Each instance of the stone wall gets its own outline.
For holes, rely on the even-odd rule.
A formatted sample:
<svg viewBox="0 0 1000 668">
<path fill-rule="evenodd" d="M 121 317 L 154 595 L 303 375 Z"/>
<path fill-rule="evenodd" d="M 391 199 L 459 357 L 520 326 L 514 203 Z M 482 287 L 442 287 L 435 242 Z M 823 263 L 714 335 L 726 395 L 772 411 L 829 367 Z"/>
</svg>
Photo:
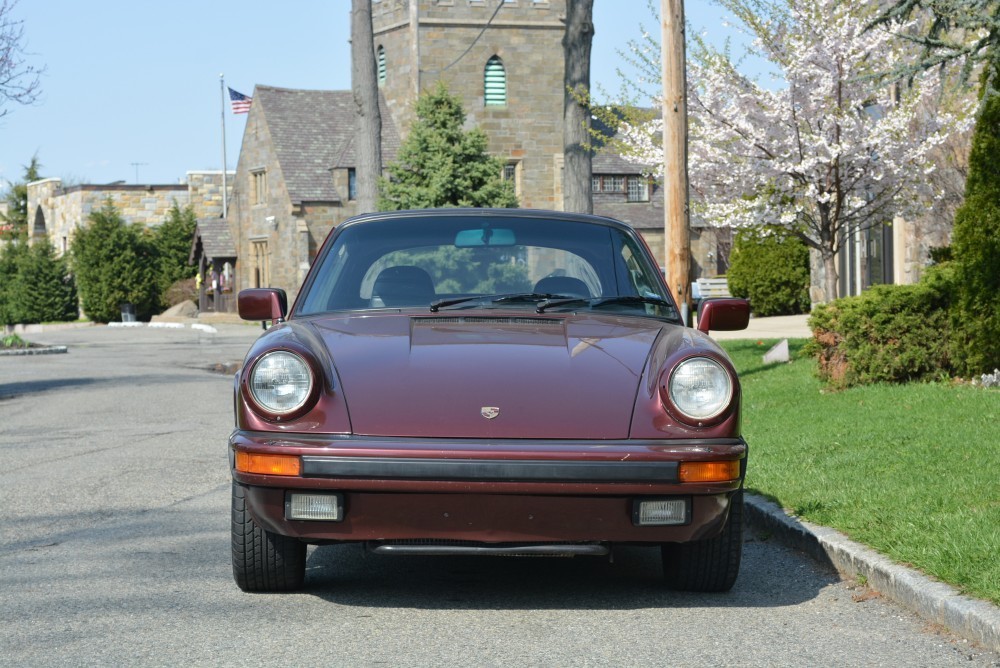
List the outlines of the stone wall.
<svg viewBox="0 0 1000 668">
<path fill-rule="evenodd" d="M 33 238 L 48 237 L 59 254 L 67 251 L 72 238 L 73 231 L 84 224 L 91 212 L 98 210 L 110 201 L 128 224 L 156 227 L 164 221 L 174 203 L 183 208 L 191 204 L 198 218 L 221 216 L 221 184 L 222 176 L 221 172 L 187 172 L 187 183 L 168 185 L 128 185 L 124 184 L 63 186 L 61 179 L 50 178 L 28 184 L 28 202 L 29 224 Z"/>
</svg>

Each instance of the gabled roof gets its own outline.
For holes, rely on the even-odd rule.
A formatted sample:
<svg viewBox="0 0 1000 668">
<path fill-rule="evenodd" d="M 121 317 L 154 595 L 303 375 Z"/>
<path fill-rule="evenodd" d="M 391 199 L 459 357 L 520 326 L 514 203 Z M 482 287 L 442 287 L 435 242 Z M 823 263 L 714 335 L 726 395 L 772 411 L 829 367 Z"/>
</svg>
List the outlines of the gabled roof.
<svg viewBox="0 0 1000 668">
<path fill-rule="evenodd" d="M 303 90 L 257 85 L 255 89 L 253 104 L 259 106 L 269 130 L 272 142 L 292 203 L 312 201 L 336 202 L 343 199 L 334 187 L 330 170 L 336 167 L 354 167 L 353 141 L 355 133 L 354 97 L 351 91 Z M 383 162 L 394 159 L 399 145 L 399 138 L 381 94 Z"/>
<path fill-rule="evenodd" d="M 227 221 L 220 218 L 197 219 L 197 224 L 192 246 L 189 262 L 194 262 L 199 241 L 201 242 L 202 252 L 209 261 L 216 258 L 225 259 L 237 257 L 236 248 L 231 235 Z"/>
</svg>

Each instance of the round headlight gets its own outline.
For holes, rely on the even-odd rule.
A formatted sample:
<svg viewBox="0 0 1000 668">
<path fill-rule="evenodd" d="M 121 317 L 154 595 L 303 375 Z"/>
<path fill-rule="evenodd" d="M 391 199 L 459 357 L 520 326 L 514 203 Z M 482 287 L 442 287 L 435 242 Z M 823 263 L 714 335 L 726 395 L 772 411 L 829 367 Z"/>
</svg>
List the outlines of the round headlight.
<svg viewBox="0 0 1000 668">
<path fill-rule="evenodd" d="M 692 357 L 677 365 L 671 374 L 669 382 L 669 397 L 674 406 L 687 417 L 696 420 L 704 420 L 716 417 L 727 408 L 732 397 L 733 387 L 729 374 L 717 361 L 703 357 Z"/>
<path fill-rule="evenodd" d="M 298 355 L 285 351 L 275 351 L 262 356 L 254 365 L 249 378 L 249 388 L 255 402 L 267 411 L 277 414 L 285 414 L 290 413 L 302 407 L 308 399 L 312 386 L 312 375 L 306 362 Z"/>
</svg>

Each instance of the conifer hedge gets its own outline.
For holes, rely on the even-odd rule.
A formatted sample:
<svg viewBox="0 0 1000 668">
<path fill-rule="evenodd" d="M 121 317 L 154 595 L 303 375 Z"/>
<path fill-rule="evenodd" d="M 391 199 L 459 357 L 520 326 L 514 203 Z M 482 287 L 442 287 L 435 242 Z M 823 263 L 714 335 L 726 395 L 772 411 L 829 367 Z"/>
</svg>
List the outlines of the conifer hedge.
<svg viewBox="0 0 1000 668">
<path fill-rule="evenodd" d="M 810 273 L 808 248 L 798 239 L 782 229 L 743 229 L 735 235 L 727 278 L 729 289 L 733 296 L 750 299 L 752 312 L 757 316 L 789 315 L 808 312 L 810 307 L 809 291 Z"/>
<path fill-rule="evenodd" d="M 956 214 L 952 240 L 957 298 L 952 313 L 952 353 L 958 373 L 969 376 L 992 372 L 1000 363 L 1000 92 L 994 92 L 984 103 L 972 140 L 964 203 Z"/>
<path fill-rule="evenodd" d="M 100 210 L 91 213 L 85 226 L 77 230 L 71 242 L 72 263 L 84 313 L 92 320 L 98 322 L 121 321 L 123 304 L 132 304 L 138 320 L 147 320 L 158 311 L 159 303 L 158 289 L 159 271 L 158 256 L 150 235 L 137 227 L 127 225 L 109 200 Z"/>
</svg>

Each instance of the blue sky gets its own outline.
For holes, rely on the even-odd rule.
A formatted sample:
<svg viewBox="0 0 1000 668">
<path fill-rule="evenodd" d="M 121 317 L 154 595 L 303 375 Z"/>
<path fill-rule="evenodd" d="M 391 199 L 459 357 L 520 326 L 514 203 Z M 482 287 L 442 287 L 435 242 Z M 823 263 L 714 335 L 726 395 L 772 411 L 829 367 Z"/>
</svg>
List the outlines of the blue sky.
<svg viewBox="0 0 1000 668">
<path fill-rule="evenodd" d="M 30 62 L 46 67 L 40 100 L 32 106 L 7 106 L 8 115 L 0 119 L 0 192 L 23 175 L 23 168 L 37 152 L 44 176 L 56 176 L 74 183 L 106 183 L 117 181 L 164 184 L 182 181 L 187 171 L 222 168 L 220 73 L 224 73 L 227 86 L 250 95 L 255 84 L 312 89 L 350 89 L 349 0 L 294 0 L 286 4 L 255 0 L 176 0 L 169 4 L 123 0 L 19 0 L 12 17 L 23 21 Z M 645 0 L 595 0 L 594 19 L 596 32 L 592 56 L 592 84 L 613 93 L 620 88 L 616 67 L 629 40 L 640 38 L 640 24 L 659 31 Z M 723 11 L 706 0 L 687 0 L 686 11 L 691 28 L 722 37 Z M 246 117 L 229 113 L 226 109 L 227 165 L 235 170 Z"/>
</svg>

